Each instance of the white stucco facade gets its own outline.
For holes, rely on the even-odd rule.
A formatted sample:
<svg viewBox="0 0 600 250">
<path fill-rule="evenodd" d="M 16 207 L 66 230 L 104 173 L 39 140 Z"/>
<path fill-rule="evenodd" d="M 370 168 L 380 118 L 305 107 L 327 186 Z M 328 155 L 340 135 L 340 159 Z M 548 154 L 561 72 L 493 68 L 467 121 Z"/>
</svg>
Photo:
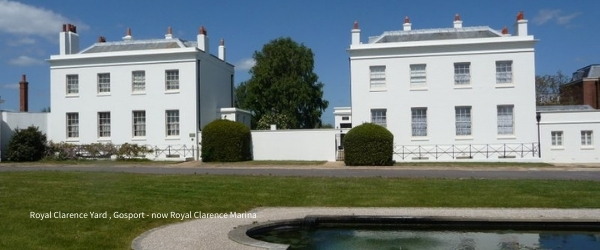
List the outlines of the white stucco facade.
<svg viewBox="0 0 600 250">
<path fill-rule="evenodd" d="M 78 34 L 72 30 L 63 28 L 61 34 L 61 53 L 49 59 L 51 75 L 51 113 L 49 117 L 49 139 L 55 142 L 66 142 L 79 144 L 100 143 L 110 142 L 115 144 L 132 143 L 162 148 L 169 146 L 197 146 L 199 136 L 198 131 L 211 121 L 220 118 L 220 109 L 233 106 L 233 65 L 226 62 L 224 56 L 225 48 L 222 41 L 219 47 L 220 54 L 216 56 L 209 53 L 208 38 L 204 29 L 195 42 L 191 42 L 172 37 L 170 30 L 165 39 L 143 40 L 135 41 L 129 32 L 123 41 L 111 42 L 100 41 L 81 51 L 77 48 L 63 49 L 63 47 L 76 46 L 78 42 Z M 77 41 L 74 45 L 64 44 L 64 41 Z"/>
<path fill-rule="evenodd" d="M 487 27 L 463 27 L 455 22 L 453 28 L 414 30 L 407 18 L 404 30 L 386 32 L 379 36 L 369 38 L 368 42 L 362 43 L 357 23 L 352 31 L 352 43 L 348 51 L 350 55 L 352 113 L 353 127 L 366 122 L 380 123 L 393 133 L 397 152 L 404 149 L 405 154 L 395 154 L 394 160 L 445 160 L 461 158 L 498 160 L 504 155 L 492 154 L 446 154 L 436 155 L 432 153 L 410 154 L 415 150 L 433 151 L 440 146 L 449 151 L 452 146 L 486 145 L 500 146 L 507 144 L 518 146 L 537 144 L 535 121 L 535 76 L 534 45 L 537 41 L 526 32 L 527 21 L 522 19 L 517 22 L 518 29 L 513 36 Z M 525 158 L 537 157 L 533 151 Z M 467 120 L 459 125 L 459 116 Z M 508 119 L 500 125 L 499 119 Z"/>
</svg>

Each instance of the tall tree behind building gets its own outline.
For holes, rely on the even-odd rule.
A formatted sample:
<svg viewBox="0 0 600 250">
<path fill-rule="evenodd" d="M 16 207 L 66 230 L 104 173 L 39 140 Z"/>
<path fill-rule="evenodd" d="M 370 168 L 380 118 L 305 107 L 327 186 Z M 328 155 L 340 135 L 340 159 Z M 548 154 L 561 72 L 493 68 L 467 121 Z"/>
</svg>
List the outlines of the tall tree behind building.
<svg viewBox="0 0 600 250">
<path fill-rule="evenodd" d="M 570 82 L 570 77 L 564 75 L 560 70 L 556 74 L 552 75 L 536 75 L 535 79 L 536 97 L 536 105 L 540 106 L 547 105 L 569 105 L 568 100 L 565 100 L 565 97 L 561 98 L 561 86 L 562 86 Z"/>
<path fill-rule="evenodd" d="M 247 81 L 241 83 L 236 89 L 236 107 L 253 111 L 253 129 L 259 124 L 267 123 L 274 124 L 281 128 L 300 128 L 304 129 L 320 127 L 322 125 L 321 116 L 323 112 L 328 106 L 328 101 L 323 99 L 323 84 L 318 79 L 317 74 L 313 72 L 314 66 L 314 55 L 311 49 L 288 38 L 278 38 L 264 45 L 261 51 L 255 51 L 253 57 L 256 63 L 250 70 L 251 78 Z M 286 124 L 276 124 L 282 122 Z"/>
</svg>

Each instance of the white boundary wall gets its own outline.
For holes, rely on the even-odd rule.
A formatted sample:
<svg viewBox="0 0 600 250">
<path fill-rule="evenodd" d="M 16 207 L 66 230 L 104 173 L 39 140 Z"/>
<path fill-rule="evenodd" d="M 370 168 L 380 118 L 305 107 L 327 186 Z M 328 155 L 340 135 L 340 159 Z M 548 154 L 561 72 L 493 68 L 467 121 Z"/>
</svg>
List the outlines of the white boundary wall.
<svg viewBox="0 0 600 250">
<path fill-rule="evenodd" d="M 311 130 L 276 130 L 252 131 L 252 147 L 254 160 L 294 160 L 317 161 L 336 161 L 336 135 L 339 134 L 339 130 L 331 129 L 313 129 Z"/>
</svg>

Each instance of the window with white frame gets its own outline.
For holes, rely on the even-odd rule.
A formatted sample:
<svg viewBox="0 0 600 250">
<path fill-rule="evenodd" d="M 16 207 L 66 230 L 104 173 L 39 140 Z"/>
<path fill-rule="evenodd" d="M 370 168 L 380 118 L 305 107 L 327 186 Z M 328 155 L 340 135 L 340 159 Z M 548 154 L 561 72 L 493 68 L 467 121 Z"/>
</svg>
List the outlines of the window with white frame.
<svg viewBox="0 0 600 250">
<path fill-rule="evenodd" d="M 427 136 L 427 108 L 411 108 L 411 118 L 412 136 L 415 137 L 423 136 Z"/>
<path fill-rule="evenodd" d="M 581 145 L 584 146 L 592 146 L 593 144 L 593 131 L 587 130 L 585 131 L 581 131 Z"/>
<path fill-rule="evenodd" d="M 551 131 L 551 142 L 552 146 L 562 146 L 563 144 L 563 131 Z"/>
<path fill-rule="evenodd" d="M 178 90 L 179 88 L 179 70 L 166 70 L 165 73 L 165 86 L 167 91 L 172 90 Z"/>
<path fill-rule="evenodd" d="M 109 93 L 110 91 L 110 74 L 108 73 L 99 73 L 97 77 L 98 94 L 99 93 Z"/>
<path fill-rule="evenodd" d="M 371 112 L 371 122 L 378 125 L 385 127 L 386 127 L 387 123 L 386 114 L 386 109 L 372 109 Z"/>
<path fill-rule="evenodd" d="M 455 63 L 454 66 L 454 81 L 455 85 L 469 85 L 470 83 L 470 63 L 466 62 L 467 63 Z"/>
<path fill-rule="evenodd" d="M 111 119 L 110 112 L 98 112 L 98 137 L 103 138 L 110 137 L 111 135 Z"/>
<path fill-rule="evenodd" d="M 514 106 L 512 105 L 501 105 L 497 106 L 497 125 L 498 135 L 513 135 L 514 133 L 514 116 L 513 112 Z"/>
<path fill-rule="evenodd" d="M 471 106 L 460 106 L 459 107 L 455 107 L 455 117 L 456 135 L 459 136 L 468 136 L 472 134 Z"/>
<path fill-rule="evenodd" d="M 134 111 L 132 112 L 133 120 L 133 136 L 136 137 L 145 137 L 146 135 L 146 112 L 144 111 Z"/>
<path fill-rule="evenodd" d="M 370 69 L 370 89 L 373 90 L 381 90 L 386 88 L 386 66 L 371 66 Z"/>
<path fill-rule="evenodd" d="M 78 113 L 66 113 L 66 122 L 67 138 L 78 138 L 79 136 L 79 117 Z"/>
<path fill-rule="evenodd" d="M 132 74 L 132 92 L 144 92 L 145 90 L 145 71 L 133 71 Z"/>
<path fill-rule="evenodd" d="M 496 83 L 499 84 L 512 83 L 513 81 L 512 61 L 497 61 L 496 64 Z"/>
<path fill-rule="evenodd" d="M 414 65 L 410 65 L 410 83 L 411 87 L 425 87 L 426 85 L 426 64 L 412 64 Z"/>
<path fill-rule="evenodd" d="M 78 75 L 67 75 L 66 78 L 66 93 L 69 94 L 78 94 L 79 92 Z"/>
<path fill-rule="evenodd" d="M 166 113 L 166 135 L 169 136 L 179 136 L 180 133 L 179 128 L 180 130 L 179 121 L 179 110 L 167 110 Z"/>
</svg>

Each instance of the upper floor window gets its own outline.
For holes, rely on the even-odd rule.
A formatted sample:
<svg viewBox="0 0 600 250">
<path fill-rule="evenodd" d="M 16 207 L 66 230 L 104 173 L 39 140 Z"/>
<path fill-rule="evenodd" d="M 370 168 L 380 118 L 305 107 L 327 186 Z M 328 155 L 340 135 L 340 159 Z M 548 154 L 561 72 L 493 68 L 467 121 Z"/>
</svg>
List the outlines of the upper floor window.
<svg viewBox="0 0 600 250">
<path fill-rule="evenodd" d="M 385 127 L 386 127 L 387 123 L 386 114 L 386 109 L 372 109 L 371 112 L 371 122 L 378 125 Z"/>
<path fill-rule="evenodd" d="M 410 65 L 410 86 L 413 87 L 425 87 L 426 85 L 426 64 L 412 64 L 414 65 Z"/>
<path fill-rule="evenodd" d="M 348 116 L 344 116 L 343 115 L 342 120 L 345 121 L 349 120 L 349 117 Z"/>
<path fill-rule="evenodd" d="M 472 134 L 471 108 L 470 106 L 464 106 L 462 107 L 455 107 L 455 119 L 456 135 L 459 136 L 468 136 Z"/>
<path fill-rule="evenodd" d="M 69 94 L 77 94 L 79 93 L 78 75 L 67 75 L 66 78 L 66 93 Z"/>
<path fill-rule="evenodd" d="M 514 117 L 513 110 L 514 106 L 510 105 L 499 105 L 501 106 L 497 106 L 497 126 L 498 134 L 501 135 L 510 135 L 514 134 Z"/>
<path fill-rule="evenodd" d="M 98 93 L 109 93 L 110 91 L 110 73 L 99 73 L 97 77 L 97 81 Z"/>
<path fill-rule="evenodd" d="M 144 92 L 145 90 L 145 71 L 133 71 L 132 74 L 132 92 Z"/>
<path fill-rule="evenodd" d="M 584 146 L 592 146 L 593 144 L 593 138 L 592 140 L 593 135 L 593 131 L 589 131 L 589 130 L 587 131 L 581 131 L 581 145 Z"/>
<path fill-rule="evenodd" d="M 179 90 L 179 71 L 177 70 L 166 70 L 165 73 L 165 86 L 167 91 L 172 90 Z"/>
<path fill-rule="evenodd" d="M 79 136 L 79 118 L 78 113 L 66 113 L 66 130 L 67 138 L 78 138 Z"/>
<path fill-rule="evenodd" d="M 497 61 L 496 64 L 496 83 L 499 84 L 508 83 L 512 83 L 513 81 L 512 61 Z"/>
<path fill-rule="evenodd" d="M 427 136 L 427 108 L 412 108 L 411 111 L 411 119 L 412 135 L 413 137 L 420 136 Z"/>
<path fill-rule="evenodd" d="M 455 63 L 454 66 L 454 81 L 455 85 L 469 85 L 470 83 L 470 63 L 466 62 L 468 63 Z"/>
<path fill-rule="evenodd" d="M 386 75 L 385 70 L 386 72 L 386 66 L 371 66 L 370 69 L 370 89 L 373 90 L 381 90 L 386 88 Z"/>
</svg>

